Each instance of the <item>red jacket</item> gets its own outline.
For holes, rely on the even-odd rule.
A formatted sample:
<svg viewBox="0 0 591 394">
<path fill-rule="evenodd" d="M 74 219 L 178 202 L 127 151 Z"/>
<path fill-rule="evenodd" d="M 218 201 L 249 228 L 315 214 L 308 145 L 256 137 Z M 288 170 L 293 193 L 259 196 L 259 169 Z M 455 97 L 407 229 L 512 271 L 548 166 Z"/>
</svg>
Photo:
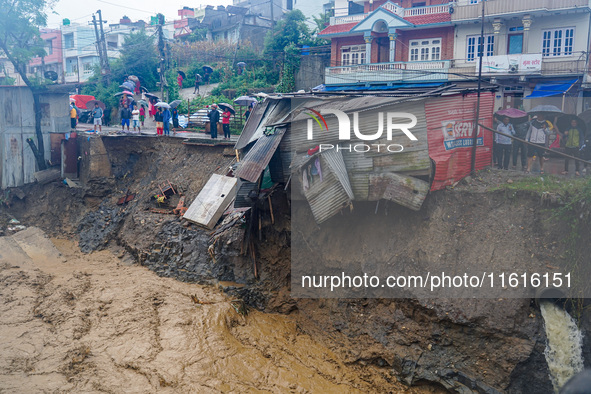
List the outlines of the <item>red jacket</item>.
<svg viewBox="0 0 591 394">
<path fill-rule="evenodd" d="M 228 124 L 230 123 L 230 119 L 231 115 L 232 115 L 230 111 L 224 111 L 222 114 L 222 124 Z"/>
</svg>

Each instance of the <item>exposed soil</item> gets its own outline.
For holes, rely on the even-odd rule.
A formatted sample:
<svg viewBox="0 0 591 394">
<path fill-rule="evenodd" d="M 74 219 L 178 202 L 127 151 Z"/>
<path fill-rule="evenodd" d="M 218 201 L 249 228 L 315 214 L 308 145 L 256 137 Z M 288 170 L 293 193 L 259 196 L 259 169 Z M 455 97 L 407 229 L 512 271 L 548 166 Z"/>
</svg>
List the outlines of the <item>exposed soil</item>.
<svg viewBox="0 0 591 394">
<path fill-rule="evenodd" d="M 545 341 L 542 317 L 531 299 L 452 300 L 359 299 L 294 299 L 290 297 L 291 222 L 290 209 L 284 193 L 273 194 L 274 225 L 266 203 L 260 205 L 262 228 L 256 254 L 258 279 L 254 276 L 253 261 L 241 254 L 244 226 L 235 226 L 212 244 L 210 233 L 180 220 L 175 216 L 150 212 L 156 205 L 151 198 L 164 180 L 175 184 L 191 202 L 213 172 L 225 173 L 234 159 L 223 155 L 223 148 L 189 147 L 174 139 L 124 137 L 104 139 L 114 177 L 90 180 L 83 189 L 70 189 L 59 183 L 25 186 L 26 199 L 12 198 L 10 209 L 1 211 L 7 221 L 11 214 L 24 224 L 38 226 L 54 237 L 80 238 L 79 247 L 92 255 L 82 256 L 69 245 L 57 244 L 69 261 L 64 275 L 36 268 L 20 280 L 32 303 L 63 314 L 50 320 L 71 324 L 69 339 L 86 312 L 100 314 L 103 287 L 114 314 L 74 341 L 78 345 L 62 348 L 69 338 L 53 335 L 36 347 L 58 349 L 62 364 L 71 357 L 93 360 L 94 369 L 75 369 L 71 389 L 95 390 L 108 376 L 130 377 L 147 392 L 159 388 L 194 390 L 247 391 L 257 387 L 272 391 L 402 391 L 397 380 L 413 386 L 429 383 L 429 390 L 439 387 L 458 392 L 553 392 L 543 354 Z M 477 180 L 429 196 L 422 211 L 414 213 L 390 203 L 388 216 L 383 215 L 376 223 L 396 240 L 397 261 L 416 264 L 437 261 L 450 267 L 461 261 L 503 265 L 513 260 L 560 268 L 566 247 L 563 241 L 566 223 L 547 223 L 547 211 L 536 194 L 487 192 L 489 187 L 523 176 L 513 172 L 483 171 Z M 216 346 L 208 347 L 210 335 L 222 353 L 232 355 L 248 365 L 226 375 L 208 353 L 218 351 Z M 171 323 L 167 346 L 158 345 L 152 330 L 142 330 L 148 319 L 164 320 Z M 369 212 L 374 215 L 375 204 L 356 204 L 355 212 L 335 218 L 346 229 Z M 229 297 L 237 297 L 259 310 L 243 320 L 228 304 Z M 317 386 L 293 384 L 293 377 L 318 375 Z M 355 252 L 335 244 L 326 254 L 347 258 Z M 107 356 L 106 338 L 130 355 Z M 115 204 L 129 190 L 137 195 L 126 207 Z M 184 358 L 198 361 L 192 373 L 183 373 Z M 217 306 L 192 304 L 189 295 L 193 293 Z M 52 332 L 32 316 L 37 325 L 26 332 Z M 68 306 L 67 291 L 86 301 Z M 591 326 L 587 311 L 579 317 L 584 330 Z M 5 276 L 21 275 L 18 268 L 5 268 Z M 197 339 L 191 330 L 196 326 L 208 334 Z M 299 348 L 317 347 L 322 342 L 322 355 Z M 231 371 L 236 364 L 224 361 L 219 365 Z M 131 262 L 137 262 L 169 280 L 157 276 Z M 210 286 L 200 287 L 193 283 L 221 286 L 225 294 Z M 262 361 L 247 361 L 258 350 Z M 90 338 L 96 349 L 85 355 Z M 284 370 L 290 362 L 297 366 L 292 373 Z M 579 251 L 586 252 L 590 244 L 583 241 Z M 387 257 L 392 245 L 377 253 Z M 591 360 L 587 338 L 585 359 Z M 118 319 L 123 319 L 123 329 L 116 329 Z M 108 390 L 118 391 L 116 381 Z M 112 251 L 126 257 L 115 259 Z M 48 387 L 42 379 L 37 387 Z M 42 376 L 59 376 L 56 371 Z"/>
</svg>

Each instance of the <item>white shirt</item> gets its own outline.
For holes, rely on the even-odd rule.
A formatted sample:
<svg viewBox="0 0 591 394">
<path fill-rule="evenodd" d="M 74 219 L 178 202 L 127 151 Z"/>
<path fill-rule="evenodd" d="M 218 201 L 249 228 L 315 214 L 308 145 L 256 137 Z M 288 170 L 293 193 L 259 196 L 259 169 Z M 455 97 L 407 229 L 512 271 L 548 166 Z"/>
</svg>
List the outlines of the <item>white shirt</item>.
<svg viewBox="0 0 591 394">
<path fill-rule="evenodd" d="M 132 119 L 135 120 L 139 121 L 140 111 L 137 109 L 136 109 L 132 111 Z"/>
</svg>

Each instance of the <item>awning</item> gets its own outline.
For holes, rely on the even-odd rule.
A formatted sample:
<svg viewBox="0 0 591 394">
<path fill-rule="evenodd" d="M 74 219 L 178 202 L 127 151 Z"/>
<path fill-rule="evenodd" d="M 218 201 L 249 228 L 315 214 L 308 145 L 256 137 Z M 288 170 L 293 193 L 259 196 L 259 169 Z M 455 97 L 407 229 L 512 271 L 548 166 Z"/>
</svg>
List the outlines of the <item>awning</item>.
<svg viewBox="0 0 591 394">
<path fill-rule="evenodd" d="M 367 86 L 363 85 L 335 86 L 325 86 L 321 89 L 322 84 L 313 89 L 315 89 L 318 91 L 323 91 L 327 92 L 334 91 L 365 91 L 388 90 L 395 90 L 405 88 L 420 88 L 439 87 L 444 83 L 410 83 L 408 84 L 402 84 L 387 86 L 389 85 L 373 85 Z"/>
<path fill-rule="evenodd" d="M 572 79 L 574 80 L 558 81 L 549 81 L 545 83 L 538 83 L 535 87 L 533 93 L 523 98 L 528 99 L 539 98 L 555 96 L 562 95 L 568 91 L 579 79 Z"/>
</svg>

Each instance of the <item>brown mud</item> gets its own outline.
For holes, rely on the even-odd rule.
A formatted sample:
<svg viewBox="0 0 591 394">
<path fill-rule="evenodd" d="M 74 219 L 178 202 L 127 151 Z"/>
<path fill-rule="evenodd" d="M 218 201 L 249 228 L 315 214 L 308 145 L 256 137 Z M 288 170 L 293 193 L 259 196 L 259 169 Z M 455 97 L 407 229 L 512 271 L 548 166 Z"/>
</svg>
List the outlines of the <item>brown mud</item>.
<svg viewBox="0 0 591 394">
<path fill-rule="evenodd" d="M 191 202 L 212 173 L 224 173 L 234 160 L 220 149 L 183 146 L 179 140 L 128 137 L 124 140 L 103 138 L 112 177 L 87 178 L 83 189 L 70 189 L 59 183 L 25 186 L 26 199 L 11 198 L 11 207 L 0 212 L 4 221 L 14 216 L 24 224 L 38 226 L 53 237 L 79 240 L 78 248 L 92 254 L 82 255 L 70 244 L 58 244 L 70 267 L 61 274 L 36 268 L 11 285 L 24 295 L 13 298 L 34 308 L 48 308 L 42 317 L 29 316 L 20 320 L 36 323 L 25 332 L 45 338 L 41 343 L 30 339 L 33 361 L 23 361 L 14 373 L 25 376 L 33 370 L 27 366 L 46 358 L 52 360 L 42 376 L 54 376 L 61 382 L 74 379 L 69 389 L 100 390 L 111 375 L 120 379 L 105 390 L 119 391 L 124 378 L 132 379 L 146 391 L 169 389 L 179 391 L 268 391 L 309 392 L 342 391 L 397 392 L 427 384 L 425 389 L 467 393 L 524 392 L 549 393 L 553 391 L 543 353 L 546 341 L 541 314 L 532 299 L 452 300 L 368 299 L 297 300 L 290 297 L 290 207 L 284 194 L 273 195 L 274 222 L 272 226 L 267 204 L 261 204 L 262 228 L 256 254 L 258 278 L 254 275 L 252 260 L 241 255 L 244 225 L 229 230 L 212 246 L 209 232 L 188 224 L 174 216 L 150 212 L 152 196 L 164 180 L 179 186 Z M 523 175 L 498 171 L 483 172 L 477 182 L 430 195 L 419 213 L 390 204 L 389 215 L 378 222 L 399 241 L 398 259 L 410 264 L 439 260 L 451 267 L 457 261 L 479 260 L 482 264 L 532 259 L 545 266 L 557 267 L 564 258 L 568 223 L 547 222 L 548 210 L 533 193 L 488 192 L 486 188 Z M 334 219 L 349 227 L 367 212 L 374 214 L 375 204 L 356 204 L 355 213 Z M 246 319 L 236 314 L 228 301 L 237 297 L 255 309 Z M 145 327 L 161 326 L 168 323 L 170 337 L 160 337 Z M 129 190 L 137 197 L 123 208 L 115 202 Z M 578 317 L 585 333 L 591 325 L 588 311 Z M 196 305 L 190 300 L 190 294 L 216 304 Z M 67 336 L 51 326 L 57 322 L 69 325 Z M 19 269 L 5 268 L 4 276 L 20 278 Z M 579 253 L 591 254 L 591 243 L 581 242 Z M 348 256 L 347 251 L 334 244 L 334 256 Z M 585 360 L 591 360 L 589 340 L 585 334 Z M 123 353 L 109 354 L 111 341 Z M 71 365 L 70 372 L 61 372 L 63 365 Z M 74 337 L 75 347 L 64 345 Z M 83 142 L 81 152 L 91 151 Z M 219 352 L 222 362 L 211 354 Z"/>
</svg>

